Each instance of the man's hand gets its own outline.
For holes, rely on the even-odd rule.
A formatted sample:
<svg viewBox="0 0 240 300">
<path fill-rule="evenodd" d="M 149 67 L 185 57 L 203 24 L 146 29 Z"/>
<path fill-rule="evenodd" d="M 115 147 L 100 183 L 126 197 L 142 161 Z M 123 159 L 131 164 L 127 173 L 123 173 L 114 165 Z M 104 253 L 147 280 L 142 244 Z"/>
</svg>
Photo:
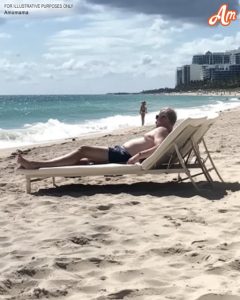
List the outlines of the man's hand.
<svg viewBox="0 0 240 300">
<path fill-rule="evenodd" d="M 138 153 L 136 154 L 130 158 L 129 159 L 127 162 L 127 164 L 132 165 L 138 162 L 140 158 L 140 153 Z"/>
<path fill-rule="evenodd" d="M 137 154 L 135 155 L 128 160 L 127 163 L 128 164 L 134 164 L 138 162 L 139 160 L 139 155 Z"/>
</svg>

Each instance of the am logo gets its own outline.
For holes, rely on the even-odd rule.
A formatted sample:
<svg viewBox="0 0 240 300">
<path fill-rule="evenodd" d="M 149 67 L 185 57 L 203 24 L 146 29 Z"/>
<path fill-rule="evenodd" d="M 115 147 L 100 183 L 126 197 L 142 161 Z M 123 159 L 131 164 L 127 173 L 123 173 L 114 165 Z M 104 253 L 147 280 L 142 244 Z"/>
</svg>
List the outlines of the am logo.
<svg viewBox="0 0 240 300">
<path fill-rule="evenodd" d="M 219 9 L 216 14 L 212 15 L 208 20 L 208 24 L 211 26 L 215 26 L 218 22 L 219 23 L 224 26 L 227 26 L 231 24 L 231 22 L 236 20 L 237 18 L 237 11 L 235 10 L 229 10 L 227 4 L 223 4 Z"/>
</svg>

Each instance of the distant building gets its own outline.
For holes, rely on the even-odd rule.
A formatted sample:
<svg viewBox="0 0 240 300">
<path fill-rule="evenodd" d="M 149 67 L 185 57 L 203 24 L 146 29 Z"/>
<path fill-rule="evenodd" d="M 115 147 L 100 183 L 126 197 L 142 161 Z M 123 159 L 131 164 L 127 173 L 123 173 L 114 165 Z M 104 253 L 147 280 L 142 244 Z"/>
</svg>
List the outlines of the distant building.
<svg viewBox="0 0 240 300">
<path fill-rule="evenodd" d="M 230 64 L 233 65 L 240 64 L 240 48 L 236 49 L 238 50 L 233 50 L 225 52 L 230 56 Z"/>
<path fill-rule="evenodd" d="M 232 80 L 237 78 L 240 77 L 240 64 L 236 65 L 230 65 L 229 68 L 224 69 L 213 69 L 211 76 L 211 80 L 223 80 L 227 81 L 232 79 Z"/>
<path fill-rule="evenodd" d="M 186 85 L 190 83 L 190 82 L 199 81 L 230 80 L 240 76 L 240 48 L 224 52 L 211 52 L 209 51 L 204 54 L 200 54 L 192 56 L 192 64 L 183 66 L 177 68 L 176 75 L 176 85 Z"/>
<path fill-rule="evenodd" d="M 230 62 L 230 55 L 225 53 L 213 53 L 209 51 L 205 53 L 207 54 L 201 55 L 194 55 L 192 59 L 192 64 L 207 65 L 225 64 L 229 64 Z"/>
<path fill-rule="evenodd" d="M 183 67 L 179 67 L 177 68 L 176 77 L 176 85 L 178 86 L 183 84 Z"/>
<path fill-rule="evenodd" d="M 185 65 L 177 69 L 176 79 L 177 85 L 184 85 L 188 84 L 192 81 L 199 81 L 203 80 L 203 73 L 202 66 L 196 64 L 192 64 L 190 65 Z"/>
</svg>

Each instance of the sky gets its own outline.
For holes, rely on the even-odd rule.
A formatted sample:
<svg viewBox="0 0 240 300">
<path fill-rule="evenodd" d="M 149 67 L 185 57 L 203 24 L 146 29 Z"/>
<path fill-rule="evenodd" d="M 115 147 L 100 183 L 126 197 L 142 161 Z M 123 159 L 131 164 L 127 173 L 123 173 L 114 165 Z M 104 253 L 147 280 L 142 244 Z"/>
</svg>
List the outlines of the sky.
<svg viewBox="0 0 240 300">
<path fill-rule="evenodd" d="M 240 19 L 235 20 L 228 26 L 217 25 L 212 27 L 208 25 L 208 18 L 216 12 L 222 4 L 227 3 L 230 10 L 239 10 L 239 0 L 233 0 L 226 2 L 214 0 L 66 0 L 1 0 L 0 9 L 0 94 L 98 94 L 120 92 L 138 92 L 145 90 L 176 86 L 176 68 L 185 64 L 190 64 L 194 54 L 202 54 L 208 51 L 219 52 L 240 48 Z M 24 11 L 29 13 L 18 15 L 5 13 L 12 11 Z M 26 7 L 31 4 L 31 8 Z"/>
</svg>

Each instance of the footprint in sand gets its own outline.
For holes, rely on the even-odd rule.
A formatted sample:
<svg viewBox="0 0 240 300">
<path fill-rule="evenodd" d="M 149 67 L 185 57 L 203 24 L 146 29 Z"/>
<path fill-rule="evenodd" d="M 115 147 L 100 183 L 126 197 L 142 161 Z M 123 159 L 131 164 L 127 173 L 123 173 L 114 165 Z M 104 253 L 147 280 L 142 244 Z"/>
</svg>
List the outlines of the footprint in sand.
<svg viewBox="0 0 240 300">
<path fill-rule="evenodd" d="M 43 279 L 50 275 L 52 271 L 49 267 L 48 269 L 46 266 L 33 267 L 30 263 L 29 266 L 26 266 L 17 270 L 15 274 L 16 274 L 17 278 L 19 278 L 23 279 L 27 277 L 32 277 L 35 279 Z"/>
<path fill-rule="evenodd" d="M 78 237 L 74 236 L 75 237 L 70 238 L 70 240 L 72 243 L 77 244 L 82 246 L 90 244 L 91 241 L 92 240 L 83 236 Z"/>
<path fill-rule="evenodd" d="M 239 271 L 240 269 L 240 261 L 239 260 L 235 260 L 229 263 L 229 267 L 233 270 Z M 240 300 L 240 297 L 239 298 Z"/>
<path fill-rule="evenodd" d="M 208 294 L 204 295 L 196 299 L 197 300 L 240 300 L 240 296 L 228 295 L 212 294 Z"/>
<path fill-rule="evenodd" d="M 9 237 L 4 236 L 0 236 L 0 245 L 3 249 L 3 246 L 5 248 L 11 246 L 12 244 L 9 238 Z"/>
<path fill-rule="evenodd" d="M 66 296 L 68 293 L 68 291 L 64 290 L 53 290 L 49 291 L 49 290 L 42 288 L 35 288 L 32 292 L 32 296 L 35 298 L 40 299 L 38 298 L 43 298 L 45 299 L 51 297 L 57 297 Z"/>
<path fill-rule="evenodd" d="M 113 230 L 113 227 L 106 225 L 96 225 L 98 226 L 94 226 L 93 229 L 98 232 L 102 233 L 105 232 L 109 232 Z"/>
<path fill-rule="evenodd" d="M 120 282 L 124 282 L 135 281 L 136 279 L 141 280 L 139 279 L 143 276 L 144 272 L 143 270 L 128 270 L 124 271 L 119 271 L 113 274 L 112 273 L 112 277 Z"/>
<path fill-rule="evenodd" d="M 119 261 L 114 260 L 110 257 L 106 257 L 102 256 L 104 257 L 92 257 L 87 259 L 75 258 L 67 258 L 60 257 L 56 259 L 55 264 L 55 268 L 60 269 L 66 270 L 70 272 L 88 271 L 96 268 L 97 265 L 98 269 L 100 266 L 105 268 L 108 267 L 113 268 L 113 265 L 121 265 L 121 262 Z"/>
<path fill-rule="evenodd" d="M 110 205 L 101 205 L 97 206 L 97 209 L 101 211 L 105 211 L 110 210 L 113 205 L 109 204 Z"/>
<path fill-rule="evenodd" d="M 110 294 L 108 295 L 108 299 L 124 299 L 126 297 L 130 296 L 139 290 L 129 289 L 124 289 L 126 290 L 122 290 L 116 293 Z"/>
</svg>

